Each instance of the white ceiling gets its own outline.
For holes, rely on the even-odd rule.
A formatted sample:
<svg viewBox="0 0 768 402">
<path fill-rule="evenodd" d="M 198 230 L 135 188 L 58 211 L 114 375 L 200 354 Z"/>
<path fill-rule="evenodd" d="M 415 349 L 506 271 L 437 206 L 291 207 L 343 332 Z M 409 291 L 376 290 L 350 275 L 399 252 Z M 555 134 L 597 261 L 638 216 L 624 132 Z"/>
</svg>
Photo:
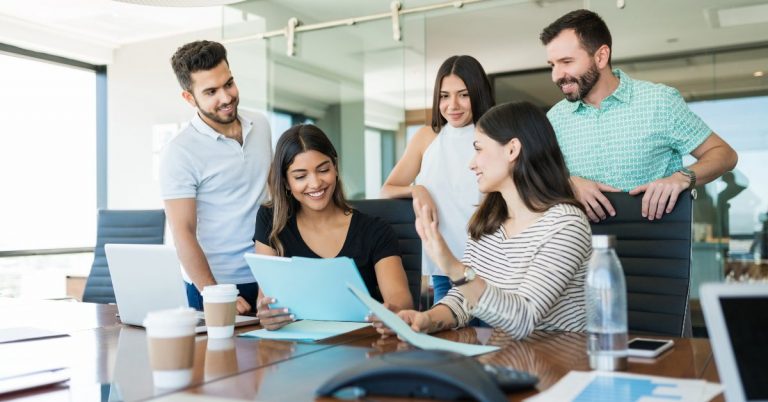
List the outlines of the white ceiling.
<svg viewBox="0 0 768 402">
<path fill-rule="evenodd" d="M 114 46 L 142 41 L 154 38 L 220 26 L 221 22 L 221 6 L 203 7 L 161 7 L 131 4 L 119 1 L 101 0 L 0 0 L 0 14 L 13 19 L 38 25 L 67 34 L 75 35 Z"/>
<path fill-rule="evenodd" d="M 98 64 L 110 64 L 112 51 L 122 45 L 221 26 L 222 15 L 221 6 L 201 7 L 160 7 L 132 4 L 109 0 L 1 0 L 0 5 L 0 42 Z"/>
</svg>

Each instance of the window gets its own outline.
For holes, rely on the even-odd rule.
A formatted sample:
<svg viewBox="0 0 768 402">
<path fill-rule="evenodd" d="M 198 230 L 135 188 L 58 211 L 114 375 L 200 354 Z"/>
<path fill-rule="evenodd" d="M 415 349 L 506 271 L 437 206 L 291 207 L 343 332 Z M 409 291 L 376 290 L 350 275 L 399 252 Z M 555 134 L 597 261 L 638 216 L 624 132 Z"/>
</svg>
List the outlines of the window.
<svg viewBox="0 0 768 402">
<path fill-rule="evenodd" d="M 31 51 L 26 54 L 0 53 L 0 87 L 4 89 L 6 95 L 0 98 L 0 108 L 3 112 L 0 140 L 0 167 L 3 196 L 0 205 L 0 218 L 3 228 L 0 232 L 0 251 L 93 247 L 95 239 L 97 199 L 97 67 L 86 68 L 30 57 Z"/>
<path fill-rule="evenodd" d="M 768 154 L 768 123 L 764 116 L 764 111 L 768 109 L 768 95 L 688 103 L 690 108 L 696 113 L 717 133 L 737 151 L 739 158 L 737 167 L 731 172 L 726 173 L 719 179 L 706 185 L 706 191 L 700 194 L 697 200 L 700 213 L 695 216 L 695 220 L 701 232 L 697 239 L 703 241 L 714 238 L 721 238 L 728 244 L 731 257 L 739 257 L 763 260 L 761 245 L 756 243 L 760 238 L 768 209 L 768 181 L 764 180 L 765 161 Z"/>
<path fill-rule="evenodd" d="M 315 120 L 304 115 L 276 109 L 265 113 L 270 122 L 270 127 L 272 131 L 272 147 L 274 149 L 281 135 L 286 131 L 295 125 L 300 124 L 315 124 Z"/>
</svg>

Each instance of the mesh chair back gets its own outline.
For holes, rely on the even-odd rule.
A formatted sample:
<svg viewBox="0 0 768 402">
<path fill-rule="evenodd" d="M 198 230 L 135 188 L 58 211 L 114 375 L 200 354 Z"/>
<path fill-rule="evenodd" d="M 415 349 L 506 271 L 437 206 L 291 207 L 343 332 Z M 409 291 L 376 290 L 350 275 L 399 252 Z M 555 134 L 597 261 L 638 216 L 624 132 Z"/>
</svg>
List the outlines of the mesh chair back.
<svg viewBox="0 0 768 402">
<path fill-rule="evenodd" d="M 630 332 L 674 336 L 690 336 L 689 298 L 690 288 L 692 195 L 686 191 L 680 195 L 673 212 L 665 215 L 659 220 L 649 221 L 641 216 L 641 195 L 634 197 L 626 193 L 605 193 L 616 210 L 616 215 L 598 223 L 592 223 L 592 233 L 615 235 L 617 239 L 617 253 L 625 273 L 628 297 L 628 323 Z"/>
<path fill-rule="evenodd" d="M 102 303 L 115 303 L 115 297 L 104 249 L 104 245 L 109 243 L 124 244 L 163 244 L 164 240 L 165 220 L 164 210 L 99 210 L 97 228 L 97 243 L 94 249 L 94 260 L 85 287 L 83 297 L 83 302 Z"/>
</svg>

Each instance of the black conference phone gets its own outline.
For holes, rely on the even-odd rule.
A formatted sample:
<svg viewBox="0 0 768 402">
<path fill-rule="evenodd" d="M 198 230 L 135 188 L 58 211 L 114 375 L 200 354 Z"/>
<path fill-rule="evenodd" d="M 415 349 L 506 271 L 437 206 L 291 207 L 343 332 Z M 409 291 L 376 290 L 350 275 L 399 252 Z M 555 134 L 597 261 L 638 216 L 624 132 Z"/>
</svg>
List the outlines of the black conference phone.
<svg viewBox="0 0 768 402">
<path fill-rule="evenodd" d="M 478 363 L 474 358 L 451 352 L 430 350 L 411 350 L 381 355 L 339 373 L 330 379 L 316 391 L 317 396 L 324 397 L 336 396 L 357 398 L 367 395 L 392 396 L 450 400 L 467 399 L 484 402 L 507 401 L 504 393 L 533 387 L 538 381 L 536 377 L 528 373 L 504 367 Z"/>
</svg>

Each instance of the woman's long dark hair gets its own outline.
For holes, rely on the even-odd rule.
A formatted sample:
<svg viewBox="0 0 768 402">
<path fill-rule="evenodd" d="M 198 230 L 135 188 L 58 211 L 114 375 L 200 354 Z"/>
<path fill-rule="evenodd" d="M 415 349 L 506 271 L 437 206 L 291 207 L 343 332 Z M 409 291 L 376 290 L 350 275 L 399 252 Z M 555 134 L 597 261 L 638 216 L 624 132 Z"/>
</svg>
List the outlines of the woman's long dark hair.
<svg viewBox="0 0 768 402">
<path fill-rule="evenodd" d="M 576 199 L 569 181 L 569 173 L 562 153 L 557 142 L 554 130 L 546 116 L 539 108 L 528 102 L 513 102 L 496 106 L 487 111 L 477 123 L 477 129 L 498 143 L 503 145 L 516 138 L 521 142 L 521 150 L 510 172 L 512 178 L 520 197 L 527 208 L 537 212 L 543 212 L 557 204 L 570 204 L 583 210 L 582 206 Z M 487 194 L 469 221 L 468 230 L 472 239 L 477 240 L 483 235 L 494 233 L 510 215 L 505 202 L 500 192 L 492 192 Z"/>
<path fill-rule="evenodd" d="M 446 76 L 455 75 L 459 77 L 464 83 L 469 94 L 472 111 L 473 124 L 475 124 L 486 111 L 495 105 L 494 95 L 488 78 L 481 64 L 473 56 L 463 55 L 457 56 L 452 56 L 445 60 L 440 67 L 437 74 L 433 94 L 431 127 L 435 133 L 439 133 L 442 127 L 447 124 L 447 120 L 442 116 L 439 109 L 440 97 L 440 92 L 443 80 Z"/>
<path fill-rule="evenodd" d="M 278 237 L 287 224 L 289 218 L 298 212 L 301 204 L 291 195 L 287 175 L 288 169 L 298 154 L 312 150 L 322 153 L 330 158 L 338 174 L 338 155 L 332 143 L 321 129 L 313 125 L 296 125 L 283 133 L 277 143 L 268 178 L 268 187 L 271 199 L 266 205 L 273 209 L 273 225 L 269 236 L 270 246 L 274 248 L 280 256 L 284 255 L 284 248 Z M 352 211 L 346 200 L 341 179 L 337 176 L 336 186 L 332 198 L 333 204 L 346 212 Z"/>
</svg>

